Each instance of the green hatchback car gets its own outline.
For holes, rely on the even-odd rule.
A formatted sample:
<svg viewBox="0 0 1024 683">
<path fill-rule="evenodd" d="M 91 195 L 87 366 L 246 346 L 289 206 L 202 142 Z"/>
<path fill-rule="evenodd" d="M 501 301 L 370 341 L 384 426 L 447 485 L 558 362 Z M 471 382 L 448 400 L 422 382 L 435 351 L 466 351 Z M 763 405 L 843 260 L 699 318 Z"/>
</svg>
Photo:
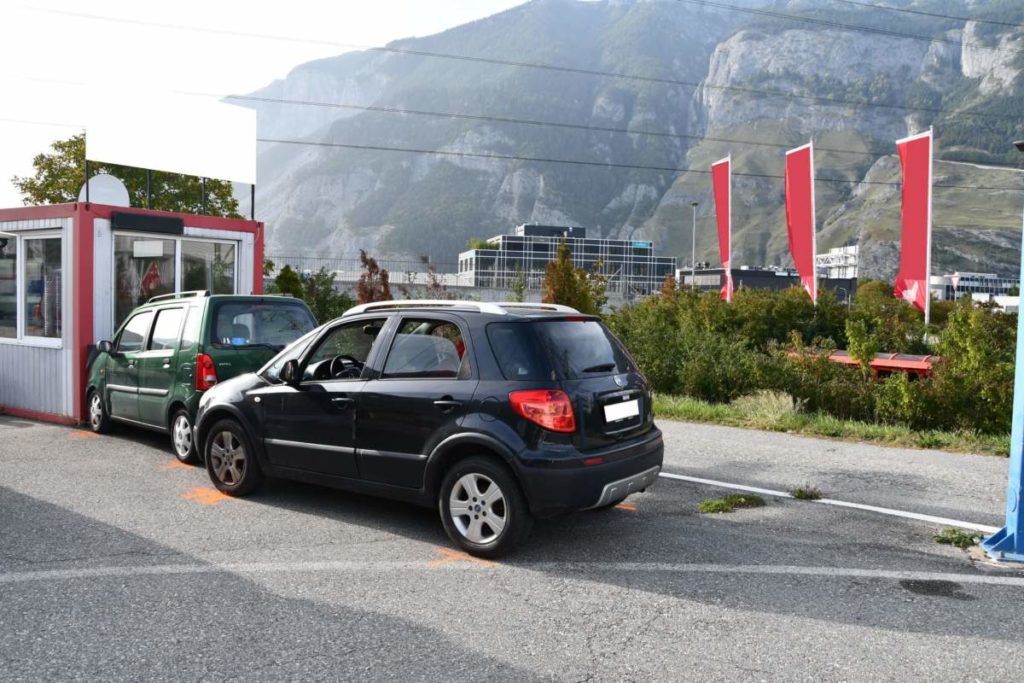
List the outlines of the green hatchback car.
<svg viewBox="0 0 1024 683">
<path fill-rule="evenodd" d="M 113 420 L 170 434 L 175 457 L 186 464 L 199 461 L 193 437 L 194 419 L 202 393 L 222 380 L 259 369 L 288 344 L 315 328 L 316 320 L 304 301 L 282 296 L 211 295 L 207 292 L 185 292 L 155 297 L 129 314 L 112 341 L 100 341 L 90 368 L 87 395 L 89 427 L 96 433 L 107 432 Z"/>
</svg>

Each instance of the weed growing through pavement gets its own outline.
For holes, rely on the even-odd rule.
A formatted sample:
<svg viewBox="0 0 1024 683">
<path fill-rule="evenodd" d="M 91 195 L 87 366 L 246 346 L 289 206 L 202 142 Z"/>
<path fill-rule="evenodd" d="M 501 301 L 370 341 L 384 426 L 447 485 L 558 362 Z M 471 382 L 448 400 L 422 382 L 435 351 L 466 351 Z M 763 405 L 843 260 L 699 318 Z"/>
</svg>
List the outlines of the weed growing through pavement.
<svg viewBox="0 0 1024 683">
<path fill-rule="evenodd" d="M 817 500 L 821 498 L 823 494 L 817 487 L 806 485 L 794 489 L 790 492 L 793 498 L 801 500 Z"/>
<path fill-rule="evenodd" d="M 765 505 L 764 499 L 759 496 L 751 494 L 732 494 L 719 499 L 707 499 L 701 502 L 698 506 L 698 511 L 705 514 L 730 512 L 736 509 L 745 508 L 761 507 Z"/>
<path fill-rule="evenodd" d="M 947 527 L 940 533 L 934 536 L 934 540 L 938 543 L 952 545 L 958 548 L 965 550 L 973 546 L 985 535 L 976 531 L 968 532 L 951 527 Z"/>
</svg>

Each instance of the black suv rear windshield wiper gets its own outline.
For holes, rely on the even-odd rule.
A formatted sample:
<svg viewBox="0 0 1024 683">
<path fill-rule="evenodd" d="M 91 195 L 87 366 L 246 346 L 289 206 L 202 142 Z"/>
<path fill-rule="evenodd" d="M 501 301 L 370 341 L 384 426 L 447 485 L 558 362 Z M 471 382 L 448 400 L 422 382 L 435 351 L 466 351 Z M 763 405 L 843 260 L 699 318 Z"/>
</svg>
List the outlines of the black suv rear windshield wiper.
<svg viewBox="0 0 1024 683">
<path fill-rule="evenodd" d="M 618 366 L 613 362 L 608 363 L 595 365 L 585 368 L 580 371 L 583 373 L 588 373 L 606 371 L 613 370 Z"/>
</svg>

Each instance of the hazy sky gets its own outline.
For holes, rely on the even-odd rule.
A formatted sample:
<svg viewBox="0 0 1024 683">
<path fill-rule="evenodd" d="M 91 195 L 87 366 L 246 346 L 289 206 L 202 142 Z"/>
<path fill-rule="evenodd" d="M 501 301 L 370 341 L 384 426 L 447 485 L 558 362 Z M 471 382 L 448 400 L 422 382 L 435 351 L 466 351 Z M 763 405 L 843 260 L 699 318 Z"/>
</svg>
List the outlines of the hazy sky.
<svg viewBox="0 0 1024 683">
<path fill-rule="evenodd" d="M 351 49 L 326 43 L 380 45 L 398 38 L 427 35 L 522 4 L 523 0 L 289 0 L 285 2 L 206 0 L 175 0 L 167 2 L 128 0 L 34 0 L 30 2 L 0 1 L 0 125 L 0 207 L 21 205 L 20 198 L 10 182 L 11 176 L 30 174 L 32 156 L 46 149 L 52 141 L 73 134 L 77 129 L 52 124 L 82 125 L 87 100 L 95 102 L 97 94 L 111 106 L 140 87 L 157 90 L 231 94 L 251 91 L 287 74 L 292 67 L 309 60 L 339 54 Z M 186 27 L 294 38 L 300 41 L 199 32 Z"/>
</svg>

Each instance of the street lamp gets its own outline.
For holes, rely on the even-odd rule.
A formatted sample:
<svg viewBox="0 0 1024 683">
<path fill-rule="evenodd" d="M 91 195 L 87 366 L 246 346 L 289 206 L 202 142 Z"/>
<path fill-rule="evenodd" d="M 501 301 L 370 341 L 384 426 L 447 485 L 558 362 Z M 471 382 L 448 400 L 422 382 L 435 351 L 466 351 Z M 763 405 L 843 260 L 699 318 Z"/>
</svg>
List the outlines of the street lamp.
<svg viewBox="0 0 1024 683">
<path fill-rule="evenodd" d="M 691 264 L 691 287 L 694 292 L 696 289 L 696 264 L 695 255 L 696 233 L 696 211 L 699 204 L 696 200 L 691 202 L 693 220 L 692 225 L 692 241 Z"/>
</svg>

